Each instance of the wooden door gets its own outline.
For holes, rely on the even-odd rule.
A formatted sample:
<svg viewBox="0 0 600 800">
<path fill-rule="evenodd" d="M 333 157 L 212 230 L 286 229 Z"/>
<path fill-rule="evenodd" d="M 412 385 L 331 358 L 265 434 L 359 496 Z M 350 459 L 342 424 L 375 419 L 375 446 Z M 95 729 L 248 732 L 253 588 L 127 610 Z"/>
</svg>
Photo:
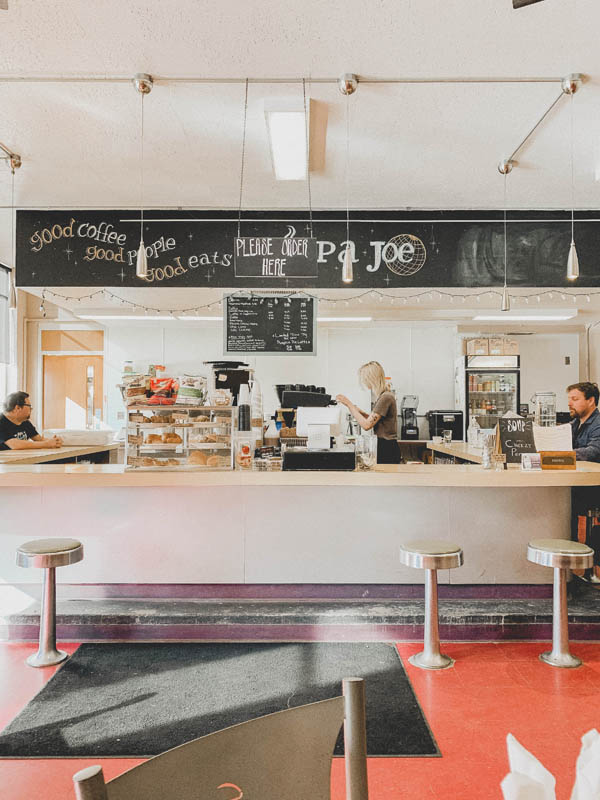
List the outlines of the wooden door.
<svg viewBox="0 0 600 800">
<path fill-rule="evenodd" d="M 88 405 L 92 416 L 99 414 L 102 420 L 103 408 L 103 356 L 73 355 L 43 355 L 43 428 L 85 428 L 88 415 Z M 93 386 L 93 409 L 89 391 Z"/>
</svg>

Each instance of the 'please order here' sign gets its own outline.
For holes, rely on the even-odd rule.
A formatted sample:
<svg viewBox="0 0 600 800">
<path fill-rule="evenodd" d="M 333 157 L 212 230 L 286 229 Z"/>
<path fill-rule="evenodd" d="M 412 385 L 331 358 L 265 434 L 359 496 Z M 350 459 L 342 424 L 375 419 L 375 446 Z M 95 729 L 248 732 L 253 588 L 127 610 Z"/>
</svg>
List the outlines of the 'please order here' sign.
<svg viewBox="0 0 600 800">
<path fill-rule="evenodd" d="M 236 237 L 234 244 L 234 265 L 236 277 L 253 278 L 317 278 L 317 242 L 316 238 L 302 237 Z"/>
</svg>

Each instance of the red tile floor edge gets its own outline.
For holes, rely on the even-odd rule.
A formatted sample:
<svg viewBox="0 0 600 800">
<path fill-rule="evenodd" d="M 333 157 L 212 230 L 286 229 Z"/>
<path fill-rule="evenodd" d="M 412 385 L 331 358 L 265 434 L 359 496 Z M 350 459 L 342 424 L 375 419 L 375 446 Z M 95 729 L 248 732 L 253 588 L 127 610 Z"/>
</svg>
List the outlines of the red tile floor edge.
<svg viewBox="0 0 600 800">
<path fill-rule="evenodd" d="M 576 670 L 558 670 L 540 662 L 537 655 L 547 647 L 540 642 L 464 643 L 444 643 L 443 650 L 457 661 L 453 668 L 442 672 L 424 672 L 407 663 L 407 657 L 421 649 L 418 643 L 397 644 L 417 696 L 442 753 L 442 758 L 369 758 L 370 800 L 432 800 L 488 800 L 501 797 L 500 782 L 507 772 L 506 735 L 509 731 L 553 772 L 557 780 L 557 800 L 569 800 L 581 736 L 591 728 L 600 728 L 600 643 L 573 643 L 572 650 L 584 660 L 584 666 Z M 0 760 L 1 800 L 28 800 L 36 796 L 48 800 L 66 800 L 73 797 L 71 774 L 93 763 L 102 763 L 107 780 L 140 762 L 132 759 L 36 759 L 28 760 Z M 4 727 L 43 686 L 57 668 L 37 670 L 25 666 L 24 658 L 36 649 L 33 643 L 0 644 L 0 727 Z M 344 800 L 343 760 L 335 758 L 332 769 L 332 800 Z M 62 647 L 72 653 L 79 645 L 71 643 Z"/>
</svg>

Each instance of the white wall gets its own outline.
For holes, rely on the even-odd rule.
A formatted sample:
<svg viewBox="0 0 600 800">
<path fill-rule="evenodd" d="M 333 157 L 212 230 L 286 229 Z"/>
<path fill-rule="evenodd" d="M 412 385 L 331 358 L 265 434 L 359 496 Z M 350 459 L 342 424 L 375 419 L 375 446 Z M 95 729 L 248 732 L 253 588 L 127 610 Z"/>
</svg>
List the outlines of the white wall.
<svg viewBox="0 0 600 800">
<path fill-rule="evenodd" d="M 329 392 L 346 394 L 364 408 L 369 408 L 370 397 L 358 385 L 357 368 L 368 360 L 379 360 L 391 378 L 400 401 L 402 395 L 416 393 L 419 397 L 419 413 L 424 414 L 429 408 L 453 408 L 453 373 L 456 326 L 436 323 L 404 324 L 371 323 L 368 327 L 318 327 L 317 352 L 315 357 L 265 356 L 245 359 L 255 370 L 262 387 L 265 411 L 273 411 L 277 404 L 274 383 L 301 383 L 325 386 Z M 222 330 L 219 324 L 210 323 L 203 326 L 175 321 L 163 325 L 147 323 L 107 324 L 105 339 L 105 370 L 107 394 L 107 423 L 117 430 L 123 422 L 116 417 L 123 409 L 120 393 L 116 386 L 120 380 L 124 361 L 133 360 L 135 370 L 145 371 L 148 364 L 159 363 L 166 365 L 167 374 L 208 374 L 203 361 L 222 358 Z"/>
<path fill-rule="evenodd" d="M 556 411 L 568 411 L 566 387 L 580 380 L 579 359 L 579 334 L 561 334 L 535 334 L 524 336 L 514 336 L 519 341 L 521 372 L 521 402 L 529 403 L 531 398 L 536 391 L 552 391 L 556 393 Z M 566 357 L 570 360 L 570 365 L 565 364 Z"/>
</svg>

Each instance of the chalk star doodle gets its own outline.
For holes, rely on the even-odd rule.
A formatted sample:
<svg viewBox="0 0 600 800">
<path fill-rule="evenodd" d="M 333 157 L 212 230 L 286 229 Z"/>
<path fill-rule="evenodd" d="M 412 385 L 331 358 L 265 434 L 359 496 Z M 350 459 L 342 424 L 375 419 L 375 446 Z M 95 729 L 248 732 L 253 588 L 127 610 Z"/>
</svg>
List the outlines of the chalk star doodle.
<svg viewBox="0 0 600 800">
<path fill-rule="evenodd" d="M 217 789 L 230 788 L 234 789 L 240 793 L 235 797 L 230 798 L 229 800 L 242 800 L 243 796 L 243 792 L 240 787 L 234 784 L 230 783 L 223 783 L 217 787 Z"/>
<path fill-rule="evenodd" d="M 70 253 L 71 255 L 74 251 L 71 250 L 69 246 L 67 246 L 67 248 L 62 252 L 65 252 L 67 254 L 67 258 L 70 262 Z"/>
<path fill-rule="evenodd" d="M 384 277 L 385 282 L 389 285 L 390 281 L 390 279 L 389 275 L 386 275 L 385 279 Z"/>
<path fill-rule="evenodd" d="M 190 231 L 190 233 L 188 233 L 188 239 L 191 240 L 193 239 L 193 235 Z"/>
<path fill-rule="evenodd" d="M 125 276 L 125 272 L 124 274 L 123 269 L 121 269 L 121 273 L 120 271 L 119 276 L 121 280 L 122 283 L 123 281 Z"/>
</svg>

